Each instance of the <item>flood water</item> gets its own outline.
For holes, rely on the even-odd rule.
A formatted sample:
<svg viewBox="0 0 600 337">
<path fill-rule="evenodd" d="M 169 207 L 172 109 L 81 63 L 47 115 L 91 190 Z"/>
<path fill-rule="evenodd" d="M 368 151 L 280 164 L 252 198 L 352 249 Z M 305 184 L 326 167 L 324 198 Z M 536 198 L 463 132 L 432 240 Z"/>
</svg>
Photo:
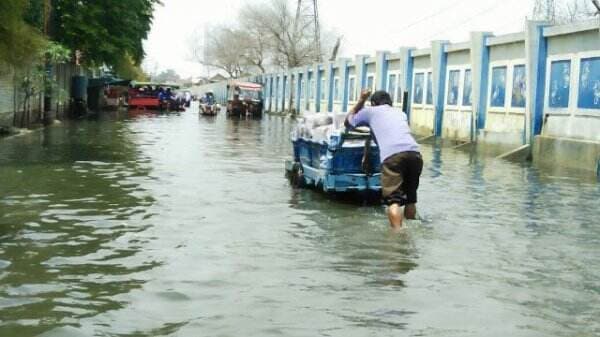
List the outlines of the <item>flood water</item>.
<svg viewBox="0 0 600 337">
<path fill-rule="evenodd" d="M 316 191 L 292 189 L 284 177 L 283 160 L 290 157 L 289 132 L 294 120 L 269 115 L 260 120 L 229 120 L 225 116 L 200 118 L 194 110 L 172 115 L 143 114 L 68 123 L 15 138 L 0 140 L 0 337 L 45 336 L 568 336 L 600 336 L 600 183 L 552 175 L 525 166 L 501 161 L 481 160 L 460 151 L 428 145 L 422 147 L 425 164 L 420 191 L 419 211 L 423 220 L 411 222 L 401 234 L 390 233 L 383 207 L 330 199 Z"/>
</svg>

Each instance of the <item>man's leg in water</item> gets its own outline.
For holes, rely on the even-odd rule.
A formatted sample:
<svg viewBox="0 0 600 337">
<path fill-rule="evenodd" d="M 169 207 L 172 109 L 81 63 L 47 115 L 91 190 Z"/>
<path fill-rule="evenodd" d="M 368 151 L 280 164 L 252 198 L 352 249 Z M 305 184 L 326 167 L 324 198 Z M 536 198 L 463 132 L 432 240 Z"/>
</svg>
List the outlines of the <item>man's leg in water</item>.
<svg viewBox="0 0 600 337">
<path fill-rule="evenodd" d="M 404 176 L 402 189 L 406 194 L 407 202 L 404 208 L 404 218 L 413 220 L 416 219 L 416 215 L 417 211 L 416 207 L 417 197 L 417 192 L 419 184 L 420 176 L 422 172 L 423 162 L 420 154 L 412 154 L 407 160 L 406 171 L 404 172 Z"/>
<path fill-rule="evenodd" d="M 416 219 L 416 204 L 414 203 L 410 203 L 412 204 L 407 204 L 404 209 L 404 216 L 408 219 L 412 220 Z"/>
<path fill-rule="evenodd" d="M 402 206 L 396 203 L 394 203 L 388 206 L 388 216 L 390 223 L 391 227 L 394 229 L 400 229 L 402 226 L 403 217 L 402 210 Z"/>
</svg>

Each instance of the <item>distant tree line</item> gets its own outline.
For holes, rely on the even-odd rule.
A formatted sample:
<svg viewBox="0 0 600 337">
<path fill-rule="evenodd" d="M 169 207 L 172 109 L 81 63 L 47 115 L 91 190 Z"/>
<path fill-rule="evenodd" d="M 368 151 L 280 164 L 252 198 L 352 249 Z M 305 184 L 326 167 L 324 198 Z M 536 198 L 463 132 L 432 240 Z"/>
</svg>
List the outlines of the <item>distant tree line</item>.
<svg viewBox="0 0 600 337">
<path fill-rule="evenodd" d="M 330 56 L 319 54 L 323 51 L 328 54 L 340 47 L 334 48 L 336 38 L 332 32 L 323 31 L 314 25 L 314 17 L 308 17 L 292 4 L 291 0 L 265 0 L 261 2 L 254 2 L 245 4 L 238 14 L 237 20 L 231 20 L 236 23 L 232 25 L 218 25 L 209 27 L 202 32 L 196 32 L 190 36 L 189 42 L 191 58 L 195 61 L 209 67 L 215 68 L 226 73 L 234 79 L 250 72 L 259 72 L 264 73 L 274 68 L 286 69 L 314 63 Z M 315 36 L 322 48 L 317 48 Z"/>
</svg>

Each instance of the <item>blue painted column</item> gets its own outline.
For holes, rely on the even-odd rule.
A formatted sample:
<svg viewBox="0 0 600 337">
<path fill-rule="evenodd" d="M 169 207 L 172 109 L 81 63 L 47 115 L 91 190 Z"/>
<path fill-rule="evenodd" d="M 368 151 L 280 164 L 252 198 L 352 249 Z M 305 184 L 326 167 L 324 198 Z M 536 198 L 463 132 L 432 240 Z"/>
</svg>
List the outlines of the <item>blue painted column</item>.
<svg viewBox="0 0 600 337">
<path fill-rule="evenodd" d="M 415 48 L 400 47 L 400 67 L 401 75 L 399 80 L 399 84 L 402 90 L 402 95 L 404 91 L 408 92 L 408 98 L 406 103 L 407 109 L 405 112 L 407 115 L 409 123 L 410 123 L 411 100 L 412 84 L 414 64 L 412 55 L 412 51 Z"/>
<path fill-rule="evenodd" d="M 285 105 L 287 96 L 286 94 L 286 90 L 289 84 L 288 83 L 289 79 L 288 75 L 286 73 L 282 74 L 282 86 L 280 104 L 280 109 L 277 111 L 282 113 L 285 112 Z"/>
<path fill-rule="evenodd" d="M 302 73 L 298 68 L 295 72 L 296 80 L 296 88 L 295 109 L 297 114 L 300 114 L 301 101 L 303 88 L 302 87 L 302 82 L 303 78 Z"/>
<path fill-rule="evenodd" d="M 470 54 L 472 69 L 471 73 L 472 77 L 472 100 L 471 141 L 476 140 L 478 131 L 485 129 L 487 110 L 488 94 L 488 83 L 490 62 L 489 49 L 487 45 L 487 39 L 493 35 L 488 32 L 471 32 L 471 48 Z"/>
<path fill-rule="evenodd" d="M 282 78 L 279 73 L 276 76 L 275 96 L 274 112 L 279 112 L 279 108 L 280 94 L 282 84 L 281 83 Z"/>
<path fill-rule="evenodd" d="M 376 59 L 375 90 L 385 90 L 387 85 L 388 63 L 387 57 L 390 53 L 386 51 L 377 51 L 376 54 Z"/>
<path fill-rule="evenodd" d="M 366 63 L 366 59 L 369 57 L 366 55 L 359 55 L 355 57 L 355 67 L 357 82 L 356 87 L 357 93 L 357 97 L 359 96 L 361 91 L 366 87 L 367 70 Z"/>
<path fill-rule="evenodd" d="M 321 100 L 321 91 L 325 89 L 321 87 L 321 80 L 323 75 L 321 71 L 321 67 L 320 65 L 316 65 L 314 69 L 315 83 L 315 97 L 314 101 L 315 107 L 315 112 L 320 112 Z"/>
<path fill-rule="evenodd" d="M 313 92 L 314 94 L 314 88 L 311 87 L 311 83 L 312 75 L 311 67 L 306 67 L 304 71 L 304 73 L 303 77 L 305 81 L 305 89 L 304 100 L 305 98 L 304 106 L 304 110 L 306 111 L 310 110 L 310 97 L 309 92 Z"/>
<path fill-rule="evenodd" d="M 268 111 L 271 112 L 272 112 L 272 101 L 274 96 L 273 93 L 274 88 L 273 87 L 273 77 L 271 74 L 268 78 L 269 86 L 269 95 L 268 99 L 269 99 L 268 107 Z"/>
<path fill-rule="evenodd" d="M 432 78 L 432 91 L 435 115 L 434 120 L 434 133 L 437 138 L 442 136 L 443 123 L 444 102 L 446 83 L 447 53 L 445 49 L 449 41 L 432 41 L 431 54 Z"/>
<path fill-rule="evenodd" d="M 348 91 L 349 81 L 349 72 L 348 65 L 351 60 L 344 58 L 338 61 L 338 73 L 340 76 L 340 81 L 342 93 L 342 102 L 341 111 L 345 113 L 348 109 L 348 103 L 349 95 Z"/>
<path fill-rule="evenodd" d="M 273 77 L 272 82 L 273 80 L 273 93 L 271 105 L 272 105 L 270 111 L 272 112 L 276 112 L 277 108 L 277 93 L 279 86 L 279 79 L 277 74 L 273 74 L 272 77 Z"/>
<path fill-rule="evenodd" d="M 327 90 L 325 91 L 326 95 L 327 105 L 327 112 L 329 112 L 333 111 L 333 89 L 334 79 L 333 74 L 334 70 L 334 66 L 333 62 L 327 62 L 326 65 L 326 69 L 325 73 L 326 77 L 326 84 Z"/>
<path fill-rule="evenodd" d="M 541 134 L 543 122 L 545 85 L 546 74 L 547 46 L 547 40 L 543 35 L 543 29 L 549 23 L 537 21 L 528 21 L 526 25 L 525 37 L 527 70 L 526 86 L 527 90 L 526 95 L 526 120 L 523 143 L 527 143 L 532 144 L 536 136 Z"/>
</svg>

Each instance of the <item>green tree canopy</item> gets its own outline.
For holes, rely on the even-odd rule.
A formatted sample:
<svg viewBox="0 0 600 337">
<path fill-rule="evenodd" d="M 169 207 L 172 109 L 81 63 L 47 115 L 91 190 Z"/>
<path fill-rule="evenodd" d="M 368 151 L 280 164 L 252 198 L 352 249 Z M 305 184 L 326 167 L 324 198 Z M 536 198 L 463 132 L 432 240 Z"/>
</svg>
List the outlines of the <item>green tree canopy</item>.
<svg viewBox="0 0 600 337">
<path fill-rule="evenodd" d="M 0 1 L 0 65 L 11 66 L 17 68 L 26 67 L 35 61 L 39 57 L 40 51 L 46 46 L 46 41 L 38 29 L 28 23 L 25 19 L 30 7 L 30 1 L 26 0 L 10 0 L 8 1 Z"/>
<path fill-rule="evenodd" d="M 153 8 L 155 4 L 160 4 L 159 0 L 54 0 L 54 34 L 53 39 L 71 49 L 81 51 L 83 55 L 83 62 L 89 65 L 100 65 L 117 66 L 123 64 L 124 59 L 132 59 L 135 65 L 139 65 L 144 57 L 143 42 L 150 30 L 153 17 Z"/>
</svg>

